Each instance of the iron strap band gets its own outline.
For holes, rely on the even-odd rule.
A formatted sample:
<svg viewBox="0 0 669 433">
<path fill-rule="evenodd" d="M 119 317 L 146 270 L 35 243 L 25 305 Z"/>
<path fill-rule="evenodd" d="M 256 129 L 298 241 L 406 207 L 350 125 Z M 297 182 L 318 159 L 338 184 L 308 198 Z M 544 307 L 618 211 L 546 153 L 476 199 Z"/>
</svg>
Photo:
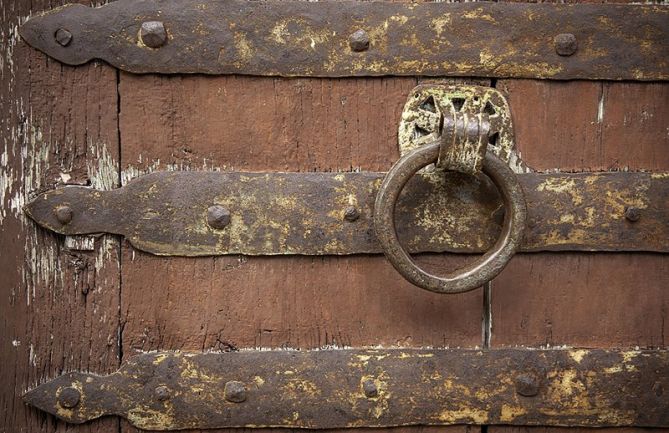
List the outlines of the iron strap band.
<svg viewBox="0 0 669 433">
<path fill-rule="evenodd" d="M 155 254 L 191 256 L 231 254 L 264 255 L 338 255 L 382 252 L 373 228 L 373 207 L 384 173 L 289 173 L 155 172 L 135 179 L 117 190 L 99 191 L 87 187 L 67 186 L 40 194 L 25 207 L 27 214 L 43 227 L 65 235 L 91 234 L 104 232 L 124 235 L 136 248 Z M 517 174 L 527 202 L 527 223 L 520 251 L 637 251 L 668 252 L 669 176 L 664 173 L 617 173 L 591 174 Z M 482 252 L 488 250 L 499 236 L 503 217 L 503 206 L 497 190 L 486 178 L 454 173 L 417 174 L 408 183 L 396 206 L 396 225 L 402 245 L 410 252 Z"/>
<path fill-rule="evenodd" d="M 139 428 L 158 430 L 198 428 L 249 427 L 333 428 L 414 425 L 493 424 L 600 427 L 617 426 L 669 427 L 669 399 L 664 395 L 669 388 L 669 352 L 660 351 L 554 350 L 514 349 L 488 350 L 442 349 L 436 350 L 385 349 L 381 350 L 251 351 L 223 353 L 147 353 L 133 357 L 115 373 L 105 376 L 76 372 L 65 374 L 28 392 L 24 397 L 27 402 L 68 422 L 80 423 L 106 415 L 120 415 Z"/>
<path fill-rule="evenodd" d="M 187 73 L 330 77 L 391 75 L 509 77 L 560 79 L 669 80 L 669 7 L 660 5 L 477 3 L 426 2 L 416 3 L 341 1 L 332 2 L 217 0 L 119 0 L 97 8 L 71 4 L 31 18 L 20 29 L 21 36 L 32 46 L 66 64 L 79 65 L 94 59 L 101 59 L 122 70 L 137 73 Z"/>
</svg>

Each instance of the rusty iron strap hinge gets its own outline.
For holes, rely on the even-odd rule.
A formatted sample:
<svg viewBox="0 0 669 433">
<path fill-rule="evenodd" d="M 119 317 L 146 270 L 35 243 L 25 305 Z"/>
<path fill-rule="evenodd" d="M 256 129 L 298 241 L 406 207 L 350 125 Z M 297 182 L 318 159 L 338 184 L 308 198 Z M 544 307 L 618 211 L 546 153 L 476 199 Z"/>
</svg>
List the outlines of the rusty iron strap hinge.
<svg viewBox="0 0 669 433">
<path fill-rule="evenodd" d="M 217 0 L 147 0 L 143 1 L 119 0 L 97 8 L 73 4 L 31 18 L 20 27 L 21 36 L 32 46 L 67 64 L 78 65 L 94 59 L 101 59 L 122 70 L 138 73 L 187 73 L 333 77 L 398 75 L 443 76 L 517 77 L 559 79 L 669 80 L 669 7 L 659 5 L 476 3 L 413 3 L 346 1 L 329 2 Z"/>
<path fill-rule="evenodd" d="M 155 254 L 193 256 L 231 254 L 266 255 L 292 254 L 309 255 L 339 255 L 382 252 L 373 227 L 373 208 L 378 189 L 385 173 L 274 173 L 156 172 L 135 179 L 119 189 L 103 191 L 77 186 L 66 186 L 40 194 L 25 207 L 27 214 L 44 228 L 66 235 L 77 235 L 107 232 L 123 235 L 138 249 Z M 641 251 L 668 252 L 669 176 L 665 173 L 617 173 L 588 174 L 517 174 L 525 194 L 528 216 L 521 251 Z M 499 194 L 489 180 L 455 173 L 425 173 L 412 177 L 397 204 L 396 225 L 400 240 L 409 252 L 483 252 L 491 247 L 499 235 L 504 214 Z"/>
<path fill-rule="evenodd" d="M 376 350 L 268 351 L 248 351 L 225 353 L 148 353 L 133 357 L 116 372 L 107 376 L 75 372 L 65 374 L 26 393 L 25 401 L 68 422 L 80 423 L 106 415 L 120 415 L 137 427 L 154 430 L 238 427 L 340 428 L 415 425 L 487 424 L 602 427 L 611 426 L 669 427 L 669 353 L 665 351 L 544 350 L 524 349 L 476 350 L 456 349 L 422 350 L 412 349 L 384 349 Z"/>
</svg>

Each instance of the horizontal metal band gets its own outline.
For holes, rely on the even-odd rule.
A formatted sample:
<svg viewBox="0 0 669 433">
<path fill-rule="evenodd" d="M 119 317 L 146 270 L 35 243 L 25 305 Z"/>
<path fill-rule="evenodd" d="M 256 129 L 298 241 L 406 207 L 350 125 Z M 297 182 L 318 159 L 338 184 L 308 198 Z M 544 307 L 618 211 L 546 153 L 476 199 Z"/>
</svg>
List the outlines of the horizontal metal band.
<svg viewBox="0 0 669 433">
<path fill-rule="evenodd" d="M 119 0 L 97 8 L 69 5 L 30 19 L 20 28 L 21 35 L 30 45 L 67 64 L 76 65 L 95 59 L 101 59 L 122 70 L 138 73 L 187 73 L 333 77 L 389 75 L 515 77 L 559 79 L 669 80 L 669 7 L 660 5 L 475 3 L 410 3 L 347 1 L 330 2 L 217 0 L 190 1 L 174 0 Z"/>
<path fill-rule="evenodd" d="M 193 256 L 232 254 L 265 255 L 295 254 L 306 255 L 339 255 L 381 252 L 373 226 L 373 205 L 384 173 L 276 173 L 156 172 L 134 179 L 123 187 L 112 191 L 98 191 L 87 187 L 67 186 L 40 194 L 24 208 L 29 216 L 43 227 L 65 235 L 75 235 L 107 232 L 124 235 L 136 248 L 155 254 Z M 669 199 L 669 175 L 618 172 L 595 174 L 518 174 L 527 201 L 528 224 L 521 250 L 526 251 L 669 251 Z M 411 252 L 483 252 L 490 248 L 498 236 L 503 217 L 503 207 L 498 193 L 486 177 L 475 178 L 455 173 L 434 173 L 414 176 L 397 203 L 396 224 L 403 245 Z"/>
<path fill-rule="evenodd" d="M 75 372 L 66 374 L 25 393 L 25 401 L 68 422 L 80 423 L 106 415 L 120 415 L 139 428 L 155 430 L 237 427 L 343 428 L 412 425 L 493 424 L 597 427 L 622 426 L 669 427 L 669 356 L 667 351 L 539 350 L 527 349 L 479 350 L 454 349 L 435 350 L 384 350 L 254 351 L 224 353 L 148 353 L 133 357 L 117 372 L 107 376 Z"/>
</svg>

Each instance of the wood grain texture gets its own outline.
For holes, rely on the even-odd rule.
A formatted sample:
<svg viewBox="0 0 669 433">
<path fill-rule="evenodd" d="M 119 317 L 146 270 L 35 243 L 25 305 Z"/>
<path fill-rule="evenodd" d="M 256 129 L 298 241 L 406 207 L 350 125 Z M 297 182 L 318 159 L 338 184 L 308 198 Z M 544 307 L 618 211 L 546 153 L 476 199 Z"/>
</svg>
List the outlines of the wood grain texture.
<svg viewBox="0 0 669 433">
<path fill-rule="evenodd" d="M 514 257 L 508 267 L 493 281 L 492 298 L 492 316 L 493 320 L 492 343 L 494 347 L 523 345 L 530 346 L 553 346 L 639 348 L 665 348 L 669 346 L 669 291 L 669 262 L 664 254 L 574 253 L 542 253 L 530 255 L 525 254 Z"/>
<path fill-rule="evenodd" d="M 491 317 L 491 346 L 551 346 L 562 345 L 579 347 L 668 348 L 669 262 L 666 255 L 648 254 L 544 253 L 514 257 L 507 268 L 492 282 Z M 608 170 L 667 170 L 669 166 L 669 84 L 563 82 L 559 83 L 511 80 L 497 82 L 508 94 L 516 129 L 517 146 L 528 165 L 537 170 L 589 171 Z M 489 433 L 562 433 L 567 429 L 530 427 L 517 428 L 490 426 Z M 636 433 L 641 429 L 605 429 L 606 433 Z M 569 429 L 569 433 L 584 433 L 585 429 Z"/>
<path fill-rule="evenodd" d="M 135 251 L 125 243 L 122 260 L 123 279 L 122 302 L 124 360 L 138 350 L 178 349 L 189 350 L 235 350 L 241 348 L 308 348 L 358 346 L 475 346 L 481 343 L 482 295 L 480 291 L 452 297 L 438 296 L 408 285 L 381 256 L 323 257 L 245 257 L 161 258 Z M 397 130 L 401 109 L 416 80 L 411 78 L 318 80 L 241 77 L 173 77 L 135 76 L 122 73 L 120 85 L 121 107 L 122 170 L 124 182 L 143 172 L 170 169 L 208 170 L 313 171 L 387 170 L 398 157 Z M 436 272 L 442 267 L 456 266 L 468 258 L 428 255 L 421 262 Z M 426 429 L 401 428 L 396 431 L 415 433 Z M 123 431 L 136 431 L 128 424 L 123 422 Z M 468 429 L 454 426 L 448 430 L 460 432 Z"/>
<path fill-rule="evenodd" d="M 16 25 L 32 11 L 50 8 L 50 2 L 5 1 L 0 4 L 0 102 L 3 107 L 0 122 L 0 318 L 0 432 L 62 432 L 71 429 L 66 424 L 25 405 L 20 397 L 27 389 L 67 371 L 76 370 L 111 372 L 119 366 L 118 316 L 119 310 L 119 240 L 105 236 L 96 240 L 94 251 L 78 251 L 65 248 L 62 237 L 44 232 L 23 215 L 22 207 L 34 193 L 66 182 L 88 184 L 107 189 L 118 184 L 118 154 L 116 72 L 109 67 L 93 64 L 79 68 L 64 67 L 27 46 L 16 34 Z M 79 432 L 102 432 L 117 431 L 119 423 L 114 419 L 103 419 L 79 428 Z"/>
<path fill-rule="evenodd" d="M 662 83 L 622 83 L 575 81 L 559 82 L 549 82 L 534 80 L 499 80 L 496 86 L 506 94 L 511 108 L 516 134 L 516 145 L 524 161 L 535 170 L 546 171 L 666 170 L 669 164 L 669 85 Z"/>
<path fill-rule="evenodd" d="M 552 254 L 518 255 L 493 283 L 492 312 L 493 327 L 492 338 L 493 345 L 561 345 L 598 347 L 617 346 L 666 347 L 668 293 L 665 289 L 669 280 L 669 263 L 664 255 L 644 254 Z M 573 171 L 624 169 L 637 170 L 669 170 L 669 111 L 666 102 L 669 92 L 669 84 L 565 82 L 561 83 L 507 80 L 500 84 L 508 93 L 517 133 L 517 145 L 529 165 L 540 170 L 563 169 Z"/>
</svg>

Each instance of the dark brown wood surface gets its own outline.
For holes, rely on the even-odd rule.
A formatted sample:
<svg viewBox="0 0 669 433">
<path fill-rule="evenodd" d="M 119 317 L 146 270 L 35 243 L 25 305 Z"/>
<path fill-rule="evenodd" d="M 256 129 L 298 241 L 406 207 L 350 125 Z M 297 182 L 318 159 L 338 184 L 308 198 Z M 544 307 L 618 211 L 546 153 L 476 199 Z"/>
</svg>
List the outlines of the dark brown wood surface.
<svg viewBox="0 0 669 433">
<path fill-rule="evenodd" d="M 566 346 L 575 347 L 665 348 L 669 345 L 669 265 L 666 255 L 637 253 L 542 253 L 515 256 L 507 268 L 491 283 L 490 318 L 490 347 L 515 346 L 542 347 Z M 669 171 L 669 85 L 659 84 L 566 82 L 553 83 L 530 81 L 502 80 L 496 85 L 507 90 L 515 121 L 517 145 L 528 165 L 538 170 L 591 171 L 624 170 Z M 529 427 L 520 428 L 490 426 L 489 433 L 558 433 L 566 429 Z M 642 429 L 605 429 L 606 433 L 634 433 Z"/>
<path fill-rule="evenodd" d="M 119 367 L 119 240 L 107 236 L 97 239 L 93 251 L 76 251 L 65 248 L 63 238 L 38 229 L 22 213 L 21 207 L 35 192 L 64 183 L 92 184 L 104 189 L 118 186 L 117 72 L 108 66 L 93 64 L 78 68 L 66 67 L 39 54 L 20 40 L 16 32 L 17 23 L 33 11 L 51 7 L 52 2 L 2 1 L 0 5 L 0 100 L 0 287 L 0 432 L 63 432 L 71 428 L 25 405 L 20 398 L 23 392 L 48 378 L 70 370 L 112 372 Z M 106 432 L 118 430 L 119 420 L 109 418 L 78 428 L 78 432 Z"/>
<path fill-rule="evenodd" d="M 382 256 L 162 258 L 142 253 L 113 237 L 97 238 L 93 252 L 67 249 L 64 238 L 40 230 L 20 213 L 22 204 L 34 193 L 67 181 L 109 188 L 153 170 L 252 170 L 285 171 L 387 170 L 398 157 L 396 134 L 401 107 L 417 78 L 342 79 L 338 80 L 225 77 L 134 76 L 97 63 L 72 69 L 51 60 L 19 41 L 14 27 L 29 14 L 56 5 L 42 2 L 2 2 L 0 97 L 2 101 L 0 159 L 0 432 L 135 431 L 128 424 L 109 417 L 73 428 L 24 405 L 19 396 L 28 388 L 71 369 L 109 373 L 135 352 L 160 349 L 227 350 L 246 348 L 375 346 L 507 346 L 668 347 L 669 266 L 664 255 L 572 253 L 518 255 L 492 285 L 490 297 L 482 291 L 446 296 L 425 292 L 404 282 Z M 518 149 L 529 166 L 542 171 L 669 170 L 669 85 L 653 83 L 557 82 L 502 80 L 491 83 L 506 92 L 513 111 Z M 419 260 L 434 272 L 453 268 L 469 258 L 428 254 Z M 395 429 L 404 433 L 482 431 L 477 427 Z"/>
</svg>

